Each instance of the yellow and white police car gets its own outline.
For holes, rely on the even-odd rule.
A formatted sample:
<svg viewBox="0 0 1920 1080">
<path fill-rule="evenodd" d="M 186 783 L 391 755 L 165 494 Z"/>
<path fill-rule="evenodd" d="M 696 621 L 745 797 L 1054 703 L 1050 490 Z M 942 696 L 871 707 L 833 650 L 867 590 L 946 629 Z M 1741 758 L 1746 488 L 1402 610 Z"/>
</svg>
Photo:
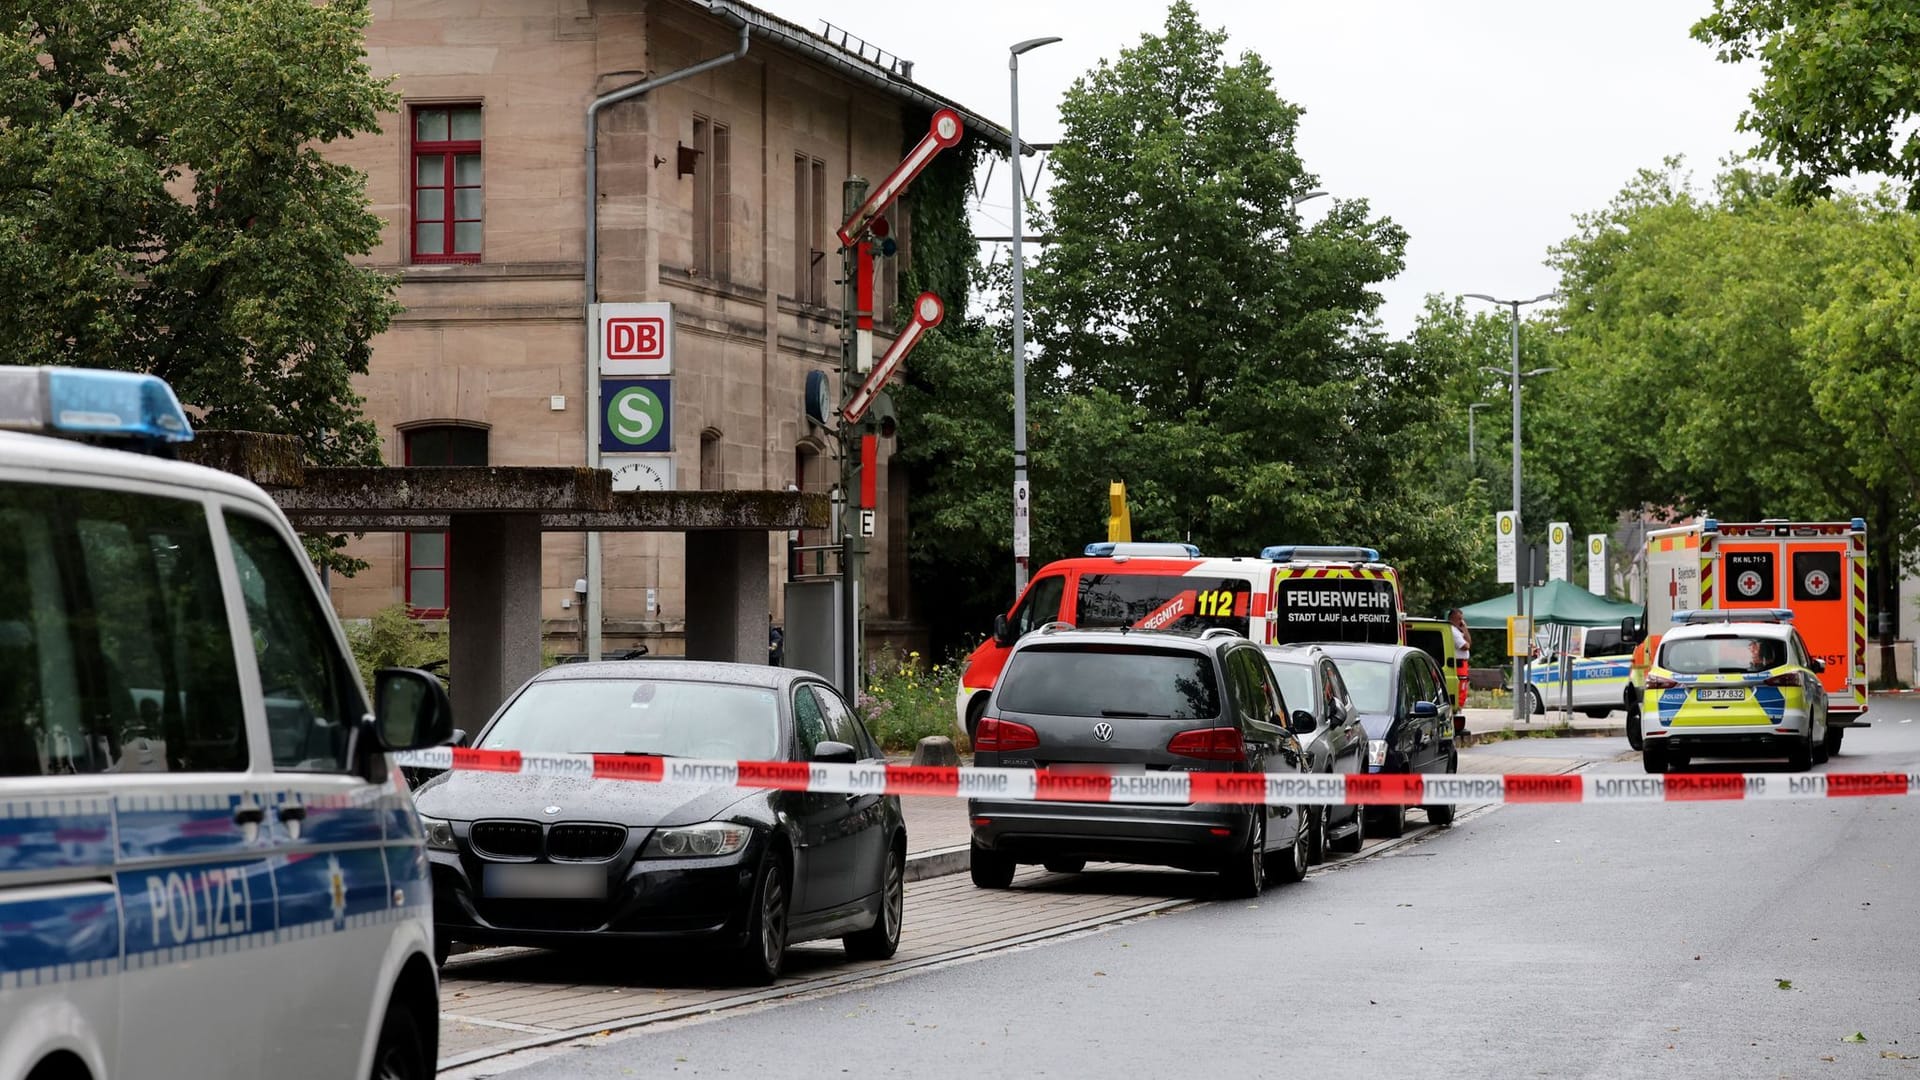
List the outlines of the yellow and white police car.
<svg viewBox="0 0 1920 1080">
<path fill-rule="evenodd" d="M 1643 716 L 1643 756 L 1646 772 L 1659 773 L 1686 767 L 1694 757 L 1785 756 L 1793 769 L 1803 770 L 1828 759 L 1825 743 L 1828 701 L 1819 677 L 1823 662 L 1812 656 L 1791 622 L 1791 611 L 1744 610 L 1675 612 L 1673 629 L 1663 636 L 1647 676 Z"/>
<path fill-rule="evenodd" d="M 428 872 L 419 820 L 385 752 L 445 742 L 451 717 L 438 681 L 416 670 L 382 670 L 372 711 L 339 628 L 289 523 L 260 488 L 224 473 L 164 459 L 193 433 L 170 388 L 151 376 L 63 369 L 0 368 L 0 1080 L 113 1080 L 120 1077 L 427 1077 L 433 1073 L 438 1019 Z"/>
</svg>

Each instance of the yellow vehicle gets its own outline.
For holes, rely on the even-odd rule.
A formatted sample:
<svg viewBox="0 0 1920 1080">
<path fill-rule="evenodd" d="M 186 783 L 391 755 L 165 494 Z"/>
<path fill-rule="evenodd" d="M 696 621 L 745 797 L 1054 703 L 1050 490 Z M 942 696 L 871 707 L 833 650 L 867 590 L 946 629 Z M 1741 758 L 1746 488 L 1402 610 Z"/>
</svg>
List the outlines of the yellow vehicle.
<svg viewBox="0 0 1920 1080">
<path fill-rule="evenodd" d="M 1440 668 L 1449 698 L 1454 702 L 1458 727 L 1465 724 L 1460 711 L 1466 708 L 1468 681 L 1469 655 L 1459 652 L 1452 625 L 1445 620 L 1406 616 L 1403 623 L 1406 644 L 1426 652 Z"/>
<path fill-rule="evenodd" d="M 1828 696 L 1820 677 L 1824 667 L 1792 624 L 1792 611 L 1676 611 L 1673 626 L 1661 639 L 1647 675 L 1643 713 L 1643 760 L 1649 774 L 1684 768 L 1695 756 L 1786 757 L 1792 769 L 1803 771 L 1827 760 Z"/>
</svg>

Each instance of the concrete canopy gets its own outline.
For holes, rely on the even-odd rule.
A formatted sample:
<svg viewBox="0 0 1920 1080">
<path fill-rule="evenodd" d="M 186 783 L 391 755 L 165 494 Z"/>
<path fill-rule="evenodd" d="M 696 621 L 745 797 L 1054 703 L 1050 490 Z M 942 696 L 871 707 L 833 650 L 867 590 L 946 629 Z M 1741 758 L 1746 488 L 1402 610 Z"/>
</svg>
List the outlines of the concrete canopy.
<svg viewBox="0 0 1920 1080">
<path fill-rule="evenodd" d="M 298 530 L 317 532 L 391 532 L 446 529 L 463 565 L 449 598 L 449 672 L 456 724 L 476 733 L 500 702 L 540 670 L 540 534 L 547 531 L 694 532 L 705 534 L 699 546 L 690 545 L 687 582 L 690 598 L 686 639 L 689 659 L 765 663 L 769 620 L 769 533 L 828 525 L 830 509 L 827 495 L 783 491 L 613 492 L 610 472 L 576 467 L 303 467 L 291 438 L 240 432 L 207 432 L 188 445 L 182 457 L 247 477 L 268 490 Z"/>
</svg>

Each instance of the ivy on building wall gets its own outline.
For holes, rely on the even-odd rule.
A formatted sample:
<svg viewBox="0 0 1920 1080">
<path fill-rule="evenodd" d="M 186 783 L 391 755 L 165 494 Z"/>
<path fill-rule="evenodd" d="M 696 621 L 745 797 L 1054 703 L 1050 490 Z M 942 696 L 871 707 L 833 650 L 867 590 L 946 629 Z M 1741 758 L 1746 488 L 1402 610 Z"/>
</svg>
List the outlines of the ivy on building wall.
<svg viewBox="0 0 1920 1080">
<path fill-rule="evenodd" d="M 925 290 L 939 295 L 946 306 L 945 322 L 956 324 L 966 319 L 972 272 L 978 253 L 966 207 L 977 164 L 988 146 L 976 136 L 969 136 L 956 148 L 936 156 L 911 187 L 912 218 L 909 258 L 905 266 L 899 302 L 903 307 Z M 910 120 L 905 126 L 909 133 L 926 131 L 926 122 Z M 905 149 L 910 151 L 921 135 L 912 134 Z"/>
<path fill-rule="evenodd" d="M 944 321 L 919 343 L 892 392 L 901 420 L 896 455 L 907 485 L 909 529 L 906 546 L 911 575 L 909 615 L 926 630 L 937 654 L 947 653 L 969 639 L 1002 597 L 1009 575 L 1002 573 L 1009 536 L 991 526 L 1007 518 L 1005 493 L 1011 476 L 1011 360 L 998 329 L 970 309 L 969 301 L 982 272 L 968 210 L 975 174 L 983 157 L 997 149 L 974 134 L 959 146 L 936 157 L 913 186 L 910 256 L 903 275 L 900 302 L 903 306 L 923 291 L 935 292 L 947 306 Z M 924 131 L 928 117 L 909 118 L 908 132 Z"/>
</svg>

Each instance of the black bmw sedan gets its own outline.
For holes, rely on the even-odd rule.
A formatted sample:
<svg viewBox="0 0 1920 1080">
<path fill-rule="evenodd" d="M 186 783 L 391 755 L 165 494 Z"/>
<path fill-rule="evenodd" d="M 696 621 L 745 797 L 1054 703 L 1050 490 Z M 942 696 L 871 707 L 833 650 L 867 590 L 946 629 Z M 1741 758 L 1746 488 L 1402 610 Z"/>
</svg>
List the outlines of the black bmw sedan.
<svg viewBox="0 0 1920 1080">
<path fill-rule="evenodd" d="M 437 944 L 443 956 L 453 942 L 561 947 L 612 940 L 704 942 L 730 951 L 748 980 L 768 982 L 778 975 L 789 943 L 838 936 L 855 959 L 887 959 L 897 948 L 903 911 L 906 834 L 898 797 L 813 794 L 699 784 L 580 779 L 457 771 L 434 777 L 415 792 L 432 862 Z M 472 742 L 480 749 L 661 756 L 730 761 L 880 762 L 881 750 L 835 691 L 810 673 L 770 667 L 663 660 L 555 666 L 530 680 L 503 705 Z"/>
</svg>

